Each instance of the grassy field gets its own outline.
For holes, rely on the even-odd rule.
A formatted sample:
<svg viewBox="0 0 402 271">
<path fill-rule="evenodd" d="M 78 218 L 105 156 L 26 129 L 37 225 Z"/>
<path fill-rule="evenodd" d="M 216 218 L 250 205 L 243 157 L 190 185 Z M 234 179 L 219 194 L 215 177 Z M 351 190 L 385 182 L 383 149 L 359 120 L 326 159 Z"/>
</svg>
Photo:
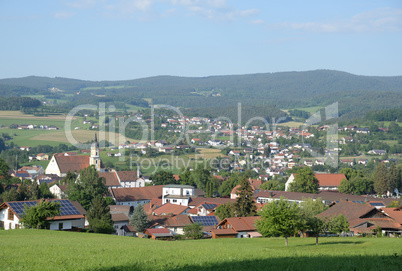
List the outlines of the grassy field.
<svg viewBox="0 0 402 271">
<path fill-rule="evenodd" d="M 402 239 L 382 238 L 320 238 L 321 245 L 315 246 L 315 238 L 289 238 L 289 247 L 285 247 L 283 238 L 197 240 L 177 241 L 168 242 L 126 237 L 80 233 L 31 230 L 0 231 L 1 246 L 0 251 L 0 270 L 402 270 Z"/>
<path fill-rule="evenodd" d="M 195 149 L 197 150 L 201 153 L 197 154 L 197 157 L 200 157 L 204 159 L 213 159 L 218 157 L 219 156 L 223 157 L 224 155 L 221 151 L 220 149 L 210 148 L 199 148 Z M 194 154 L 191 154 L 190 157 L 194 157 Z"/>
</svg>

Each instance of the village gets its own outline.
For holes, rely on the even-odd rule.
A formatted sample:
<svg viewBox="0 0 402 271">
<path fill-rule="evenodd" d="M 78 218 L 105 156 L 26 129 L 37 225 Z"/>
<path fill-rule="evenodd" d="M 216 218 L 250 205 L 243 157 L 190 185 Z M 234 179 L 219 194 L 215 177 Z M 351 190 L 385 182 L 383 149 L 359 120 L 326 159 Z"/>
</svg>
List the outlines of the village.
<svg viewBox="0 0 402 271">
<path fill-rule="evenodd" d="M 26 166 L 16 171 L 9 169 L 10 176 L 24 180 L 31 180 L 39 186 L 48 185 L 51 193 L 55 198 L 17 201 L 4 201 L 0 206 L 0 226 L 6 230 L 22 228 L 20 221 L 25 212 L 24 205 L 34 206 L 42 201 L 57 202 L 61 204 L 61 214 L 48 219 L 50 224 L 48 229 L 57 230 L 79 231 L 88 228 L 87 211 L 79 202 L 68 200 L 68 185 L 60 181 L 73 172 L 78 173 L 91 167 L 95 169 L 107 192 L 104 196 L 110 197 L 114 204 L 108 206 L 114 231 L 116 235 L 143 237 L 155 239 L 170 240 L 183 235 L 186 226 L 198 223 L 202 225 L 202 238 L 253 238 L 263 236 L 257 230 L 256 221 L 260 219 L 257 212 L 252 216 L 219 217 L 217 213 L 218 207 L 236 203 L 241 192 L 240 184 L 235 186 L 227 197 L 222 197 L 215 193 L 211 193 L 191 185 L 181 184 L 179 175 L 174 175 L 174 184 L 156 185 L 150 176 L 143 176 L 140 167 L 133 171 L 118 171 L 111 169 L 106 169 L 100 157 L 100 147 L 96 136 L 89 155 L 77 155 L 73 153 L 63 153 L 55 154 L 51 157 L 39 153 L 35 159 L 50 159 L 46 170 L 39 166 Z M 293 161 L 298 158 L 294 153 L 302 151 L 306 146 L 302 144 L 294 144 L 290 147 L 282 147 L 277 142 L 263 144 L 257 143 L 257 153 L 248 146 L 240 151 L 232 150 L 228 151 L 229 156 L 237 157 L 241 155 L 250 156 L 250 160 L 261 159 L 270 166 L 261 174 L 261 170 L 255 167 L 251 169 L 255 177 L 248 177 L 247 181 L 252 189 L 252 198 L 258 212 L 271 202 L 282 200 L 299 205 L 309 200 L 321 202 L 330 208 L 316 215 L 323 218 L 344 215 L 348 222 L 348 227 L 342 234 L 349 236 L 373 235 L 379 227 L 382 234 L 389 236 L 398 236 L 402 233 L 401 204 L 398 192 L 388 191 L 388 197 L 379 197 L 375 194 L 365 194 L 359 195 L 338 193 L 342 180 L 348 180 L 344 173 L 313 173 L 318 182 L 318 189 L 317 193 L 294 192 L 290 191 L 297 174 L 292 173 L 286 180 L 284 191 L 273 189 L 262 189 L 277 175 L 282 175 L 285 169 L 296 167 L 308 169 L 323 160 L 305 160 L 301 165 Z M 134 211 L 138 206 L 142 208 L 147 217 L 149 227 L 142 231 L 137 231 L 131 222 Z M 250 131 L 252 135 L 246 137 L 245 141 L 254 140 L 259 141 L 257 136 L 264 135 L 270 138 L 274 134 L 268 134 L 255 127 Z M 279 136 L 284 137 L 296 135 L 310 136 L 312 134 L 296 129 L 289 129 L 292 135 L 279 132 Z M 231 169 L 239 172 L 246 171 L 246 164 L 241 165 L 241 161 L 231 164 Z M 21 184 L 10 184 L 5 187 L 5 191 L 19 191 Z M 211 176 L 217 182 L 222 184 L 227 178 L 215 173 Z M 162 148 L 168 142 L 158 141 L 150 147 Z M 193 142 L 203 144 L 194 138 Z M 127 144 L 131 147 L 139 145 Z"/>
</svg>

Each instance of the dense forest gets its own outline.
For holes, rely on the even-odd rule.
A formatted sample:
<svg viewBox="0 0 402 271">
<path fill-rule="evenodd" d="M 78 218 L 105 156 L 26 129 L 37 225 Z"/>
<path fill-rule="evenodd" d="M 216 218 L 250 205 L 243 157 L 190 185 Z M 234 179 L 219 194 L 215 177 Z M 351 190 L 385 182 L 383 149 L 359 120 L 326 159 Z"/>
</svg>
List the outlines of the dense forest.
<svg viewBox="0 0 402 271">
<path fill-rule="evenodd" d="M 0 97 L 0 110 L 19 110 L 22 108 L 35 108 L 39 107 L 41 104 L 40 100 L 29 98 L 31 97 L 12 97 L 4 98 Z"/>
<path fill-rule="evenodd" d="M 147 103 L 144 98 L 151 99 L 153 104 L 167 104 L 185 109 L 210 108 L 235 108 L 240 101 L 243 105 L 258 106 L 265 106 L 289 109 L 314 106 L 325 106 L 335 102 L 339 102 L 339 114 L 345 119 L 351 119 L 357 117 L 363 117 L 368 111 L 395 108 L 402 108 L 402 76 L 387 77 L 369 76 L 360 76 L 338 71 L 326 70 L 314 70 L 316 71 L 270 73 L 201 77 L 197 78 L 193 77 L 160 76 L 131 80 L 117 81 L 89 81 L 63 78 L 59 77 L 53 78 L 31 76 L 22 78 L 0 79 L 0 91 L 14 94 L 13 96 L 23 95 L 42 94 L 55 99 L 60 95 L 68 98 L 69 103 L 62 106 L 70 106 L 79 102 L 98 102 L 101 95 L 112 102 L 128 101 L 134 105 L 146 107 Z M 64 91 L 61 93 L 49 93 L 49 89 L 55 87 Z M 74 97 L 76 92 L 80 92 L 79 97 Z"/>
</svg>

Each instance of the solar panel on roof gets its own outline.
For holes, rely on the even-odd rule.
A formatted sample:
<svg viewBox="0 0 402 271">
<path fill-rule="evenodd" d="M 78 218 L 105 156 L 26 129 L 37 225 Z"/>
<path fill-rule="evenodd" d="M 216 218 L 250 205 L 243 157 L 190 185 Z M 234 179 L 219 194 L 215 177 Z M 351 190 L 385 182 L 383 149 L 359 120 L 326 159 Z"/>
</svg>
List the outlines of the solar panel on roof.
<svg viewBox="0 0 402 271">
<path fill-rule="evenodd" d="M 59 202 L 60 204 L 61 216 L 70 215 L 79 215 L 81 214 L 72 203 L 68 200 L 54 200 L 54 202 Z M 21 217 L 21 216 L 24 212 L 24 207 L 27 206 L 28 208 L 37 205 L 37 201 L 26 201 L 24 202 L 9 202 L 10 207 L 14 210 L 17 215 Z"/>
<path fill-rule="evenodd" d="M 28 208 L 36 205 L 38 203 L 35 201 L 27 201 L 25 202 L 10 202 L 9 204 L 11 208 L 12 208 L 17 215 L 21 217 L 21 216 L 24 212 L 24 209 L 26 205 Z"/>
<path fill-rule="evenodd" d="M 211 209 L 213 209 L 218 205 L 214 204 L 202 204 L 203 207 L 208 210 Z"/>
<path fill-rule="evenodd" d="M 368 203 L 372 206 L 384 206 L 384 204 L 383 203 L 373 202 Z"/>
<path fill-rule="evenodd" d="M 194 216 L 192 218 L 195 224 L 196 223 L 200 223 L 204 226 L 214 226 L 218 224 L 218 222 L 215 216 Z"/>
</svg>

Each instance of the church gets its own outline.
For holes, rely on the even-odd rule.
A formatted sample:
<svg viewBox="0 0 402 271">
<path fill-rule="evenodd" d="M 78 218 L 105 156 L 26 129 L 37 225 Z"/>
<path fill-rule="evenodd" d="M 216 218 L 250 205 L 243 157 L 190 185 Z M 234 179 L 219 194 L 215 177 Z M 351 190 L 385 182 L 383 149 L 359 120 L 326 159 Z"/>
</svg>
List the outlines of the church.
<svg viewBox="0 0 402 271">
<path fill-rule="evenodd" d="M 45 173 L 48 174 L 55 174 L 60 177 L 64 177 L 68 172 L 77 172 L 77 173 L 91 165 L 94 165 L 97 171 L 101 172 L 105 172 L 105 168 L 100 158 L 99 148 L 99 144 L 97 140 L 97 136 L 95 133 L 95 138 L 94 142 L 91 147 L 90 156 L 78 156 L 74 155 L 72 156 L 66 153 L 54 154 L 47 167 Z"/>
</svg>

